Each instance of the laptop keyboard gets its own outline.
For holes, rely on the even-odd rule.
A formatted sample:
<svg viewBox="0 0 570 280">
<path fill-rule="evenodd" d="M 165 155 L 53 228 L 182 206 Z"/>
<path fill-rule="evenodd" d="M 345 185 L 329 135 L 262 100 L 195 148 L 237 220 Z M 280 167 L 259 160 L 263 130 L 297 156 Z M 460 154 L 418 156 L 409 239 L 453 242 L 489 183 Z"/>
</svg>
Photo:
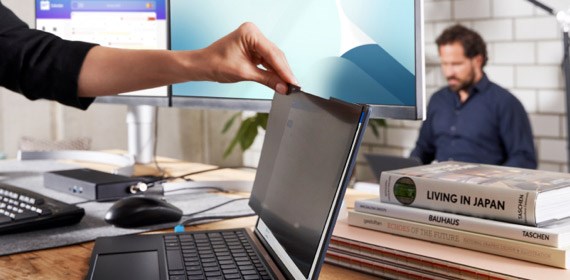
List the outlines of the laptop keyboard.
<svg viewBox="0 0 570 280">
<path fill-rule="evenodd" d="M 164 236 L 169 275 L 169 280 L 189 280 L 236 279 L 250 280 L 257 279 L 273 279 L 250 241 L 245 230 L 229 230 L 223 231 L 195 233 L 189 232 Z"/>
</svg>

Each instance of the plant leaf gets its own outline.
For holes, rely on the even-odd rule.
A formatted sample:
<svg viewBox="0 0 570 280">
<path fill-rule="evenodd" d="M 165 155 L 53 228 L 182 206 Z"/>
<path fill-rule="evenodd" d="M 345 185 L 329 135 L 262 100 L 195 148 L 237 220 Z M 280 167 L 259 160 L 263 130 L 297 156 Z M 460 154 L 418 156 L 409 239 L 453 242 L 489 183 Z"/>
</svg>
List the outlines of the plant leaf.
<svg viewBox="0 0 570 280">
<path fill-rule="evenodd" d="M 246 120 L 244 123 L 248 122 L 247 126 L 240 140 L 240 145 L 243 151 L 247 150 L 253 143 L 258 133 L 258 125 L 255 117 Z"/>
<path fill-rule="evenodd" d="M 265 131 L 267 127 L 267 125 L 269 115 L 268 113 L 258 113 L 259 117 L 258 116 L 259 126 L 261 126 Z"/>
<path fill-rule="evenodd" d="M 235 121 L 237 117 L 241 115 L 243 113 L 241 112 L 237 112 L 239 113 L 235 113 L 224 125 L 222 132 L 224 134 L 229 130 Z"/>
<path fill-rule="evenodd" d="M 230 155 L 235 147 L 241 140 L 239 139 L 243 138 L 243 136 L 247 127 L 251 122 L 249 121 L 248 123 L 249 118 L 241 122 L 241 124 L 236 134 L 224 152 L 224 153 L 223 157 L 226 158 Z"/>
<path fill-rule="evenodd" d="M 379 132 L 379 127 L 385 127 L 386 125 L 386 123 L 384 119 L 371 119 L 368 124 L 368 125 L 372 130 L 372 131 L 376 138 L 380 137 Z"/>
</svg>

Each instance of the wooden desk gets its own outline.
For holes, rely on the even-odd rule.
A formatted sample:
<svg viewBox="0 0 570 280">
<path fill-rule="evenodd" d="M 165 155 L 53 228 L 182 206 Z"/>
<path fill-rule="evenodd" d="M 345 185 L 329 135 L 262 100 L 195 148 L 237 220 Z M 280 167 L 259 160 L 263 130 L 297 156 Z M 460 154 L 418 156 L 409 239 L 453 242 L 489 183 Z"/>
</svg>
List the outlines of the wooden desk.
<svg viewBox="0 0 570 280">
<path fill-rule="evenodd" d="M 49 280 L 58 279 L 75 280 L 84 279 L 88 270 L 88 264 L 94 244 L 94 242 L 88 242 L 82 244 L 58 248 L 43 250 L 0 257 L 0 279 L 23 279 L 38 280 L 42 279 Z M 375 277 L 328 264 L 325 264 L 322 270 L 320 279 L 353 279 L 357 280 L 374 279 L 378 279 Z M 245 225 L 253 225 L 256 219 L 251 217 L 214 223 L 192 227 L 187 227 L 187 230 L 192 230 L 217 229 L 243 227 Z"/>
<path fill-rule="evenodd" d="M 74 280 L 84 279 L 87 273 L 92 249 L 95 242 L 88 242 L 80 244 L 64 247 L 29 252 L 0 257 L 0 280 L 22 279 L 45 280 L 59 279 Z M 320 279 L 353 279 L 357 280 L 372 279 L 377 279 L 377 277 L 357 272 L 336 266 L 325 264 L 322 270 Z M 247 227 L 253 227 L 255 223 L 255 217 L 249 217 L 218 222 L 196 226 L 186 227 L 187 231 L 194 230 L 202 230 L 232 228 Z M 186 173 L 213 168 L 213 166 L 197 164 L 191 164 L 162 158 L 160 164 L 162 168 L 167 167 L 170 175 L 175 176 Z M 137 173 L 143 173 L 147 174 L 152 173 L 152 166 L 137 167 Z M 242 172 L 242 178 L 248 178 L 253 179 L 254 173 L 250 172 Z M 212 174 L 203 174 L 192 177 L 197 179 L 203 176 L 202 180 L 208 180 Z M 360 195 L 353 195 L 347 204 L 353 205 L 353 197 L 360 197 Z M 233 180 L 238 179 L 231 176 Z"/>
</svg>

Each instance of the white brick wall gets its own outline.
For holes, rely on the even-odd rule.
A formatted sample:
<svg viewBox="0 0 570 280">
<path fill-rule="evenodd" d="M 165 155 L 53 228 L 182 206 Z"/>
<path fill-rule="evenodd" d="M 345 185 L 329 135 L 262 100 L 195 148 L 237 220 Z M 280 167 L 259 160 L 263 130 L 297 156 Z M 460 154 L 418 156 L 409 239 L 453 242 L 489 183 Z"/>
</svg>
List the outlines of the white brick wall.
<svg viewBox="0 0 570 280">
<path fill-rule="evenodd" d="M 517 40 L 534 40 L 555 39 L 560 38 L 560 29 L 557 21 L 555 17 L 549 16 L 545 16 L 543 17 L 529 18 L 525 18 L 515 19 L 515 36 Z"/>
<path fill-rule="evenodd" d="M 489 18 L 491 14 L 491 0 L 458 0 L 454 2 L 454 7 L 453 12 L 454 10 L 455 19 L 459 20 L 474 19 L 478 19 Z"/>
<path fill-rule="evenodd" d="M 525 1 L 519 0 L 502 0 L 498 1 L 493 1 L 492 6 L 493 17 L 499 18 L 500 17 L 507 17 L 526 16 L 530 16 L 534 14 L 534 10 L 533 5 Z"/>
<path fill-rule="evenodd" d="M 554 163 L 565 163 L 567 160 L 567 152 L 566 143 L 565 139 L 541 139 L 538 149 L 539 159 L 541 161 L 549 162 Z"/>
<path fill-rule="evenodd" d="M 561 133 L 560 130 L 561 126 L 560 125 L 560 119 L 558 115 L 540 115 L 534 114 L 529 116 L 534 136 L 539 137 L 543 136 L 546 137 L 559 137 Z"/>
<path fill-rule="evenodd" d="M 495 43 L 493 50 L 493 64 L 534 64 L 536 60 L 535 57 L 535 43 L 531 42 L 502 42 L 500 43 Z"/>
<path fill-rule="evenodd" d="M 566 110 L 565 105 L 565 93 L 562 89 L 560 90 L 539 90 L 538 96 L 539 104 L 539 112 L 546 113 L 555 113 L 564 114 Z"/>
<path fill-rule="evenodd" d="M 506 41 L 512 41 L 514 35 L 513 32 L 513 21 L 510 19 L 495 19 L 489 20 L 478 21 L 473 24 L 472 28 L 478 32 L 487 42 Z"/>
<path fill-rule="evenodd" d="M 425 19 L 426 21 L 449 20 L 451 17 L 451 1 L 425 1 L 424 7 L 425 15 Z"/>
<path fill-rule="evenodd" d="M 558 65 L 562 62 L 563 52 L 563 45 L 562 40 L 556 40 L 552 41 L 542 41 L 538 42 L 538 64 L 554 64 Z"/>
</svg>

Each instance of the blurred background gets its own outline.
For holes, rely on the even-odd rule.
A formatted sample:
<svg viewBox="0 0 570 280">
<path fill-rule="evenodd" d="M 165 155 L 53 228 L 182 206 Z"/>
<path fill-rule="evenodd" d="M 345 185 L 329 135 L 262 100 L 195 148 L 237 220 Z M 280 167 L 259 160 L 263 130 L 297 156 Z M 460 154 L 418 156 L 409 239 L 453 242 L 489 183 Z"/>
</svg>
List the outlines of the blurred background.
<svg viewBox="0 0 570 280">
<path fill-rule="evenodd" d="M 460 23 L 479 32 L 488 44 L 489 62 L 485 69 L 491 80 L 513 92 L 524 106 L 531 121 L 539 164 L 539 169 L 566 172 L 568 163 L 566 140 L 567 136 L 563 72 L 560 65 L 563 57 L 562 32 L 556 18 L 535 7 L 525 0 L 424 0 L 425 14 L 426 92 L 428 96 L 447 84 L 440 70 L 435 38 L 447 27 L 455 23 Z M 30 102 L 20 95 L 9 93 L 6 89 L 0 88 L 0 151 L 10 158 L 14 158 L 23 137 L 30 137 L 53 141 L 85 137 L 91 140 L 91 150 L 127 149 L 126 106 L 101 104 L 94 104 L 85 112 L 65 107 L 50 101 L 40 101 Z M 225 159 L 222 154 L 236 132 L 237 124 L 226 134 L 221 133 L 225 123 L 237 111 L 159 108 L 157 154 L 184 160 L 227 166 L 256 166 L 260 155 L 263 133 L 259 134 L 252 147 L 243 153 L 238 149 Z M 388 120 L 386 127 L 380 127 L 379 138 L 368 129 L 358 160 L 356 175 L 358 180 L 369 180 L 374 177 L 366 164 L 363 153 L 379 153 L 401 156 L 408 156 L 416 141 L 421 122 Z M 34 5 L 32 0 L 3 0 L 2 2 L 30 25 L 34 26 Z M 541 0 L 558 11 L 570 8 L 569 0 Z M 243 117 L 250 116 L 251 112 L 244 112 Z"/>
</svg>

